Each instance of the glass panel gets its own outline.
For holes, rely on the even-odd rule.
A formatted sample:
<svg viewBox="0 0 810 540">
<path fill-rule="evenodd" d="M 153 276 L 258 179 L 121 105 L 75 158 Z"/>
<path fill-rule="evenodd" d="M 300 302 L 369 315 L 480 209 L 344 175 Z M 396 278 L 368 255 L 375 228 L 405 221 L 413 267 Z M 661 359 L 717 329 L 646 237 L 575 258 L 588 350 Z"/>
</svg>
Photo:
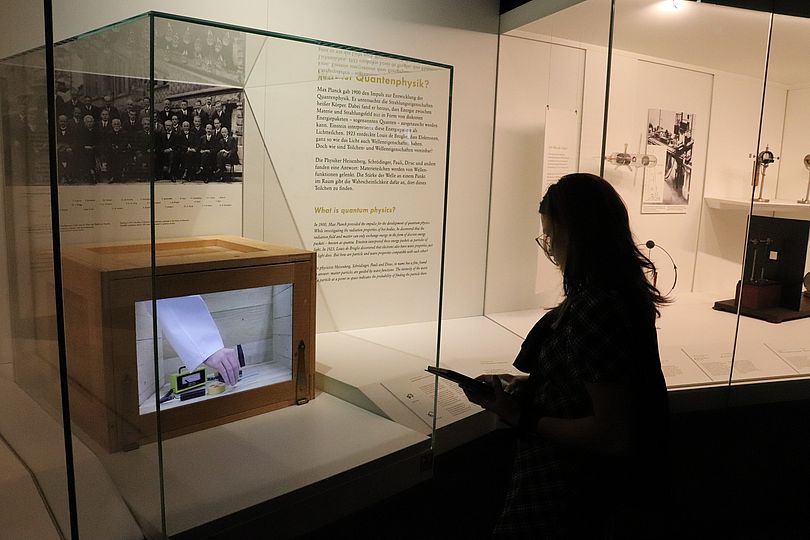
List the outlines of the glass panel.
<svg viewBox="0 0 810 540">
<path fill-rule="evenodd" d="M 776 15 L 773 19 L 763 123 L 759 139 L 757 184 L 752 191 L 753 202 L 742 274 L 739 335 L 734 362 L 733 379 L 734 383 L 748 383 L 765 379 L 802 377 L 810 374 L 810 312 L 810 299 L 805 292 L 810 282 L 807 276 L 808 229 L 810 225 L 810 206 L 807 195 L 810 175 L 810 152 L 807 123 L 810 98 L 810 73 L 805 60 L 810 50 L 810 19 Z M 745 388 L 735 393 L 744 399 Z"/>
<path fill-rule="evenodd" d="M 542 231 L 538 206 L 547 188 L 565 174 L 576 172 L 600 173 L 602 166 L 604 112 L 611 8 L 609 0 L 586 0 L 522 26 L 503 35 L 500 42 L 497 104 L 485 306 L 487 316 L 523 339 L 537 320 L 562 300 L 562 280 L 560 270 L 547 259 L 534 240 Z M 502 351 L 509 351 L 499 369 L 509 370 L 522 341 L 512 335 L 500 337 L 510 341 L 499 343 Z"/>
<path fill-rule="evenodd" d="M 57 340 L 50 196 L 45 50 L 41 48 L 0 61 L 0 151 L 2 155 L 2 220 L 0 224 L 0 241 L 3 251 L 0 280 L 0 341 L 7 345 L 0 354 L 0 461 L 6 488 L 2 494 L 4 511 L 19 516 L 19 522 L 4 520 L 13 527 L 3 535 L 21 537 L 58 538 L 70 535 L 71 519 L 69 508 Z"/>
<path fill-rule="evenodd" d="M 174 535 L 400 451 L 414 458 L 429 450 L 434 419 L 434 377 L 423 370 L 437 361 L 449 106 L 450 68 L 351 48 L 158 15 L 155 20 L 155 101 L 162 129 L 157 138 L 158 165 L 155 186 L 156 273 L 158 350 L 160 410 L 164 454 L 167 533 Z M 205 474 L 187 475 L 190 455 L 205 468 Z M 188 336 L 195 336 L 197 351 L 189 347 Z"/>
<path fill-rule="evenodd" d="M 161 455 L 154 442 L 158 434 L 155 415 L 138 415 L 138 402 L 154 385 L 154 342 L 146 305 L 151 304 L 150 255 L 150 183 L 153 175 L 149 93 L 149 18 L 140 17 L 59 43 L 54 49 L 57 113 L 56 133 L 65 318 L 72 428 L 77 437 L 77 499 L 81 537 L 94 538 L 159 538 L 163 535 L 160 477 Z"/>
<path fill-rule="evenodd" d="M 726 314 L 727 303 L 715 302 L 732 298 L 740 273 L 750 195 L 751 162 L 748 157 L 757 147 L 770 15 L 702 3 L 616 0 L 613 65 L 610 77 L 611 96 L 608 125 L 605 178 L 619 190 L 630 212 L 632 226 L 640 246 L 657 266 L 656 284 L 663 294 L 668 292 L 674 303 L 663 308 L 658 331 L 662 367 L 670 389 L 728 384 L 737 322 L 733 308 Z"/>
<path fill-rule="evenodd" d="M 246 55 L 247 37 L 245 33 L 223 28 L 157 17 L 155 21 L 155 78 L 159 80 L 183 81 L 193 84 L 220 85 L 240 87 L 244 85 L 246 78 L 246 61 L 254 62 L 258 51 L 254 49 L 255 41 L 250 41 L 251 55 Z"/>
</svg>

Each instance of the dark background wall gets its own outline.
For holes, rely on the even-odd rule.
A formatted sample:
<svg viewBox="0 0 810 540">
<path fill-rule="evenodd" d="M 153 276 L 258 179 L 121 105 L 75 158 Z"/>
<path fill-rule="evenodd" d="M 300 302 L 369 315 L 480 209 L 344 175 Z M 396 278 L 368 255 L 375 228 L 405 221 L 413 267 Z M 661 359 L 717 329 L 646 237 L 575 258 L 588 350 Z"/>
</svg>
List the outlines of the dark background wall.
<svg viewBox="0 0 810 540">
<path fill-rule="evenodd" d="M 704 2 L 761 11 L 773 11 L 781 14 L 806 17 L 810 17 L 810 3 L 806 0 L 702 0 Z M 500 5 L 500 13 L 502 14 L 513 9 L 529 2 L 531 0 L 501 0 Z"/>
</svg>

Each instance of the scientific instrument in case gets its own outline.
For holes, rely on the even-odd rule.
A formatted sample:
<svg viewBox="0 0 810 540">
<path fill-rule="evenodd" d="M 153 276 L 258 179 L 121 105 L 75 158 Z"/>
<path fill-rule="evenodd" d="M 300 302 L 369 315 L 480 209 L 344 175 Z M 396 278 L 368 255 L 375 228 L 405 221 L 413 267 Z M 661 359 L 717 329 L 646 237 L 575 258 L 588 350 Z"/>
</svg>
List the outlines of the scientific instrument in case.
<svg viewBox="0 0 810 540">
<path fill-rule="evenodd" d="M 810 316 L 810 300 L 802 294 L 802 284 L 807 255 L 807 246 L 810 233 L 810 222 L 798 220 L 761 216 L 751 216 L 749 226 L 749 240 L 743 267 L 743 279 L 737 282 L 734 299 L 715 302 L 714 309 L 743 315 L 776 323 Z"/>
<path fill-rule="evenodd" d="M 176 373 L 169 374 L 169 389 L 160 399 L 160 403 L 167 403 L 176 398 L 185 401 L 208 395 L 215 395 L 224 392 L 226 388 L 221 374 L 211 375 L 206 367 L 200 367 L 190 372 L 185 366 L 181 366 Z M 243 369 L 246 365 L 244 350 L 241 344 L 237 344 L 235 348 L 237 352 L 239 364 L 239 377 L 241 381 Z"/>
<path fill-rule="evenodd" d="M 808 171 L 808 182 L 806 192 L 804 199 L 801 199 L 797 201 L 800 204 L 810 204 L 810 154 L 806 154 L 803 159 L 803 163 L 805 167 Z"/>
<path fill-rule="evenodd" d="M 207 379 L 206 368 L 204 367 L 189 372 L 185 366 L 181 366 L 181 370 L 169 376 L 171 389 L 174 394 L 178 395 L 189 390 L 205 386 Z"/>
<path fill-rule="evenodd" d="M 745 287 L 741 294 L 741 282 L 738 282 L 736 295 L 742 307 L 755 309 L 772 308 L 779 304 L 782 286 L 780 282 L 775 280 L 766 278 L 766 268 L 768 260 L 778 261 L 778 251 L 772 250 L 773 240 L 769 237 L 749 238 L 751 258 L 750 268 L 747 272 L 747 278 L 745 282 Z"/>
<path fill-rule="evenodd" d="M 650 259 L 652 255 L 652 249 L 657 248 L 665 253 L 672 265 L 673 273 L 673 279 L 672 284 L 668 291 L 662 296 L 668 296 L 676 287 L 678 279 L 678 270 L 676 262 L 670 253 L 664 248 L 651 239 L 642 244 L 638 244 L 637 247 L 646 247 L 648 251 L 647 254 L 647 258 Z M 657 268 L 654 268 L 650 277 L 653 286 L 658 287 L 658 280 L 659 274 Z"/>
<path fill-rule="evenodd" d="M 759 187 L 758 196 L 753 200 L 756 202 L 769 202 L 769 199 L 763 197 L 766 173 L 767 168 L 777 160 L 779 159 L 770 150 L 768 145 L 766 145 L 766 149 L 760 152 L 755 156 L 751 153 L 749 157 L 755 158 L 752 176 L 752 186 Z"/>
<path fill-rule="evenodd" d="M 604 157 L 607 162 L 615 165 L 617 169 L 624 166 L 631 170 L 641 168 L 654 168 L 657 164 L 658 160 L 656 156 L 650 154 L 630 153 L 627 151 L 628 145 L 625 143 L 623 152 L 616 152 Z"/>
</svg>

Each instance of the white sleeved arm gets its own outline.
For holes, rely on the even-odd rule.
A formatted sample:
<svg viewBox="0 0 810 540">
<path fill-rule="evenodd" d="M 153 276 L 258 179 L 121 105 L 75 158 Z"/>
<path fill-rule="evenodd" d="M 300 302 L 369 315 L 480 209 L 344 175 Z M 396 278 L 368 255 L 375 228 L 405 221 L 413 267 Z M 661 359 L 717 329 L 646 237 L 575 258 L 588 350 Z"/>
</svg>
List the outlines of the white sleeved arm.
<svg viewBox="0 0 810 540">
<path fill-rule="evenodd" d="M 157 300 L 158 323 L 165 337 L 179 356 L 188 370 L 192 371 L 198 367 L 211 355 L 224 347 L 220 333 L 202 297 L 198 295 Z"/>
</svg>

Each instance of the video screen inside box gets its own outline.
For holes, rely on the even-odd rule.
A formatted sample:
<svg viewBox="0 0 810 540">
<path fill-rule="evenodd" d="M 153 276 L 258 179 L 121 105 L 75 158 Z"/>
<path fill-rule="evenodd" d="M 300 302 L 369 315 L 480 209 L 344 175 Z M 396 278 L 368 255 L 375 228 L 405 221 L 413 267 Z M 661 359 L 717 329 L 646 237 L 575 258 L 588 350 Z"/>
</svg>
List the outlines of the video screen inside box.
<svg viewBox="0 0 810 540">
<path fill-rule="evenodd" d="M 291 380 L 292 376 L 292 349 L 293 287 L 291 283 L 262 287 L 161 299 L 157 301 L 157 377 L 155 373 L 152 307 L 152 300 L 135 302 L 140 415 L 156 412 L 158 397 L 162 410 Z"/>
</svg>

